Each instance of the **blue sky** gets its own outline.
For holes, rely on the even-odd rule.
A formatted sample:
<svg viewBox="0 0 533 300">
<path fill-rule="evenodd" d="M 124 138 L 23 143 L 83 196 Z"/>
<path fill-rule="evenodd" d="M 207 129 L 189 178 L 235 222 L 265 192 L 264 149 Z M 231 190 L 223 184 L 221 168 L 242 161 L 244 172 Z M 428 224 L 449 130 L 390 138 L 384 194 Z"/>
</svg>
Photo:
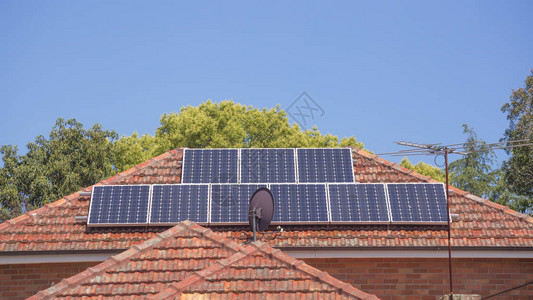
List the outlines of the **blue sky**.
<svg viewBox="0 0 533 300">
<path fill-rule="evenodd" d="M 509 99 L 510 91 L 521 86 L 533 65 L 533 40 L 531 36 L 533 3 L 526 1 L 381 2 L 258 2 L 204 2 L 198 4 L 170 1 L 16 1 L 2 0 L 0 6 L 0 144 L 15 144 L 20 148 L 40 134 L 47 134 L 58 117 L 78 119 L 87 127 L 96 122 L 123 135 L 154 132 L 163 113 L 179 111 L 182 106 L 199 104 L 209 99 L 216 101 L 228 99 L 262 108 L 279 105 L 286 110 L 305 90 L 323 111 L 312 119 L 322 133 L 356 137 L 375 153 L 399 150 L 393 141 L 458 143 L 464 141 L 461 124 L 469 123 L 485 141 L 499 141 L 508 123 L 499 107 Z M 385 157 L 394 161 L 400 158 Z"/>
</svg>

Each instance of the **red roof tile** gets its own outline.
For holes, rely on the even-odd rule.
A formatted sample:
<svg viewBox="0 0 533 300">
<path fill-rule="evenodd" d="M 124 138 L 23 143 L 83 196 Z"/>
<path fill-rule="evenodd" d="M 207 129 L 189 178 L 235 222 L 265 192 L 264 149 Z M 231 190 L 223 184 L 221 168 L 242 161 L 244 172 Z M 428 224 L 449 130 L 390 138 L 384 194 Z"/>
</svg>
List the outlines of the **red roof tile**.
<svg viewBox="0 0 533 300">
<path fill-rule="evenodd" d="M 85 223 L 75 221 L 74 216 L 87 215 L 90 199 L 75 193 L 39 209 L 30 212 L 0 225 L 0 255 L 16 251 L 123 250 L 148 239 L 167 228 L 154 227 L 144 228 L 87 228 Z M 327 226 L 285 226 L 283 233 L 267 235 L 263 237 L 272 245 L 278 247 L 445 247 L 447 235 L 446 226 L 380 225 L 331 225 Z M 453 247 L 533 247 L 533 218 L 513 211 L 506 207 L 472 195 L 463 191 L 453 188 L 454 193 L 451 197 L 450 213 L 459 214 L 459 220 L 452 223 Z M 131 169 L 103 181 L 97 184 L 131 184 L 180 183 L 182 149 L 175 149 L 150 160 Z M 359 149 L 354 149 L 354 170 L 357 182 L 435 182 L 434 180 Z M 226 236 L 241 240 L 245 239 L 248 232 L 248 227 L 212 227 Z M 90 191 L 92 187 L 88 187 L 82 191 Z"/>
<path fill-rule="evenodd" d="M 341 282 L 325 272 L 320 271 L 300 261 L 285 254 L 279 250 L 275 250 L 263 242 L 258 241 L 227 258 L 217 262 L 206 269 L 196 273 L 181 281 L 173 283 L 166 289 L 150 298 L 152 299 L 197 298 L 206 297 L 219 299 L 240 297 L 257 298 L 270 298 L 274 299 L 283 297 L 294 296 L 298 298 L 321 299 L 327 298 L 344 299 L 377 299 L 377 297 L 363 292 L 346 283 Z"/>
<path fill-rule="evenodd" d="M 338 298 L 363 299 L 376 299 L 376 297 L 362 292 L 353 287 L 330 276 L 263 243 L 257 242 L 247 247 L 241 246 L 189 221 L 185 221 L 122 253 L 98 265 L 67 279 L 35 295 L 29 299 L 82 299 L 87 299 L 111 297 L 118 298 L 144 298 L 152 296 L 157 299 L 166 298 L 177 298 L 179 292 L 181 297 L 205 295 L 218 298 L 226 296 L 247 295 L 262 297 L 283 295 L 314 296 L 321 298 L 325 296 L 334 296 Z"/>
</svg>

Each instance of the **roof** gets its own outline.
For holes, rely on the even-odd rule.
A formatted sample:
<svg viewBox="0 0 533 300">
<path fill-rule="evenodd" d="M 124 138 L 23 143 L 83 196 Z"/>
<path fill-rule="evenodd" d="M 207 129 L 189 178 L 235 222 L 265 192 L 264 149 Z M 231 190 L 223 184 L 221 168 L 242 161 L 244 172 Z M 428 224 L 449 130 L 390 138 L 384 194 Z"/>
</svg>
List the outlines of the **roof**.
<svg viewBox="0 0 533 300">
<path fill-rule="evenodd" d="M 85 251 L 124 250 L 150 238 L 169 227 L 145 227 L 87 228 L 85 223 L 75 221 L 75 216 L 88 214 L 90 197 L 82 196 L 78 192 L 11 220 L 0 224 L 0 255 L 12 253 L 42 251 Z M 350 247 L 387 247 L 400 248 L 405 247 L 422 248 L 447 246 L 447 231 L 445 226 L 400 225 L 330 225 L 328 226 L 284 226 L 284 232 L 277 234 L 269 242 L 272 246 L 285 248 L 292 247 L 337 247 L 341 248 Z M 459 214 L 459 220 L 451 224 L 453 247 L 518 248 L 528 249 L 533 247 L 533 218 L 514 211 L 506 207 L 475 196 L 458 189 L 452 188 L 454 192 L 450 200 L 450 213 Z M 96 184 L 98 185 L 121 184 L 141 184 L 180 183 L 183 148 L 177 148 Z M 362 183 L 381 182 L 437 182 L 432 179 L 407 169 L 360 149 L 353 149 L 355 180 Z M 244 227 L 211 227 L 222 235 L 239 240 L 245 240 L 249 229 Z M 92 187 L 87 187 L 81 191 L 91 191 Z"/>
<path fill-rule="evenodd" d="M 344 299 L 378 299 L 374 296 L 363 292 L 358 289 L 283 253 L 278 249 L 274 249 L 262 242 L 256 242 L 246 247 L 238 244 L 192 222 L 185 221 L 118 255 L 100 264 L 74 276 L 63 280 L 57 284 L 34 295 L 30 299 L 83 299 L 112 297 L 117 298 L 151 298 L 155 299 L 194 298 L 205 296 L 212 298 L 238 297 L 259 298 L 277 298 L 281 296 L 312 297 L 319 300 L 328 297 Z"/>
</svg>

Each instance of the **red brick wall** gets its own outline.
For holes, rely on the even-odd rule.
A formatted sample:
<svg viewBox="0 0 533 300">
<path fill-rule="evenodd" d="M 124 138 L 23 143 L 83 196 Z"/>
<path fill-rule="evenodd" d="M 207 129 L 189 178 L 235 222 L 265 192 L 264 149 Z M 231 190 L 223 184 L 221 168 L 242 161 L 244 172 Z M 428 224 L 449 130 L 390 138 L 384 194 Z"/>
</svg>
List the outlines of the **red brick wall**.
<svg viewBox="0 0 533 300">
<path fill-rule="evenodd" d="M 401 259 L 388 258 L 360 259 L 336 259 L 303 259 L 309 264 L 332 275 L 341 280 L 352 284 L 363 291 L 374 294 L 383 299 L 428 299 L 435 300 L 437 296 L 447 293 L 449 288 L 448 260 L 444 259 L 405 258 Z M 533 280 L 533 259 L 507 259 L 462 258 L 453 260 L 454 274 L 454 294 L 479 294 L 484 296 L 510 288 Z M 519 290 L 492 299 L 533 299 L 533 284 Z"/>
<path fill-rule="evenodd" d="M 95 265 L 99 262 L 77 262 L 79 263 L 27 264 L 0 265 L 0 299 L 23 299 L 51 286 L 53 282 L 57 284 L 61 280 L 72 276 L 90 267 Z"/>
<path fill-rule="evenodd" d="M 336 278 L 350 283 L 366 292 L 375 294 L 382 299 L 433 299 L 448 292 L 448 265 L 446 259 L 424 259 L 418 258 L 410 259 L 406 258 L 402 259 L 385 258 L 373 259 L 304 259 L 307 263 L 321 270 L 326 271 Z M 533 259 L 454 259 L 454 271 L 455 293 L 474 293 L 484 296 L 533 280 Z M 47 288 L 65 278 L 69 277 L 97 264 L 97 262 L 84 263 L 25 264 L 7 265 L 0 265 L 0 299 L 22 299 Z M 530 286 L 494 299 L 533 299 L 533 285 Z"/>
</svg>

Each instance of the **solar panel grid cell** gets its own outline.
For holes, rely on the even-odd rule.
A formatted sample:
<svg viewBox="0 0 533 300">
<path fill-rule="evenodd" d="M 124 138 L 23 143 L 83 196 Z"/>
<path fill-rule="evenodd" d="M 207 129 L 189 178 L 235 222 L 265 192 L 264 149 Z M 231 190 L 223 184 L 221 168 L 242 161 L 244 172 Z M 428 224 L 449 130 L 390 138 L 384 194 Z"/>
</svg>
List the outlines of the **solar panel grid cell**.
<svg viewBox="0 0 533 300">
<path fill-rule="evenodd" d="M 444 185 L 439 183 L 435 184 L 421 183 L 405 184 L 387 184 L 387 187 L 391 210 L 392 222 L 416 222 L 433 223 L 435 222 L 442 223 L 447 221 L 446 210 L 446 197 L 444 189 Z"/>
<path fill-rule="evenodd" d="M 267 184 L 213 184 L 211 187 L 211 223 L 216 224 L 235 224 L 239 223 L 248 224 L 248 204 L 253 193 L 258 189 L 262 187 L 267 187 Z"/>
<path fill-rule="evenodd" d="M 354 182 L 353 166 L 351 154 L 351 149 L 344 148 L 340 149 L 307 149 L 297 149 L 298 178 L 300 183 L 339 182 Z"/>
<path fill-rule="evenodd" d="M 295 182 L 294 149 L 241 149 L 241 169 L 240 171 L 242 183 L 254 183 L 269 182 L 276 183 Z"/>
<path fill-rule="evenodd" d="M 117 224 L 125 224 L 138 225 L 147 224 L 147 218 L 150 195 L 150 185 L 131 185 L 127 186 L 94 186 L 89 215 L 88 223 L 94 225 Z"/>
<path fill-rule="evenodd" d="M 330 205 L 331 209 L 331 222 L 388 222 L 389 220 L 384 184 L 328 184 Z"/>
<path fill-rule="evenodd" d="M 273 193 L 276 204 L 273 222 L 281 223 L 290 222 L 307 222 L 324 223 L 329 221 L 328 216 L 327 200 L 326 195 L 326 184 L 271 184 L 270 189 Z"/>
<path fill-rule="evenodd" d="M 151 213 L 151 218 L 150 223 L 155 224 L 174 224 L 186 220 L 193 221 L 199 223 L 208 223 L 208 192 L 209 186 L 206 184 L 178 184 L 176 185 L 154 185 L 153 189 Z"/>
<path fill-rule="evenodd" d="M 182 183 L 238 183 L 238 163 L 239 159 L 238 155 L 239 149 L 185 149 L 183 162 Z"/>
</svg>

